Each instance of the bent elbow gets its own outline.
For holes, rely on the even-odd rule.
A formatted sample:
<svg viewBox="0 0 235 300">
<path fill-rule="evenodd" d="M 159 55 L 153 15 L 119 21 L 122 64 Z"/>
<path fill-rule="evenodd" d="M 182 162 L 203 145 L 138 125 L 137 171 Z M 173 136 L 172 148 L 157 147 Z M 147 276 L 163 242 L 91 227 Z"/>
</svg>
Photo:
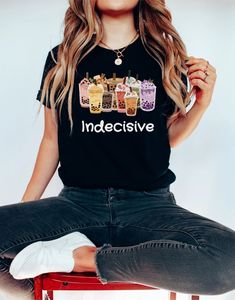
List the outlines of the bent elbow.
<svg viewBox="0 0 235 300">
<path fill-rule="evenodd" d="M 176 139 L 169 139 L 169 144 L 171 148 L 176 148 L 174 147 L 178 146 L 178 145 L 180 142 Z"/>
</svg>

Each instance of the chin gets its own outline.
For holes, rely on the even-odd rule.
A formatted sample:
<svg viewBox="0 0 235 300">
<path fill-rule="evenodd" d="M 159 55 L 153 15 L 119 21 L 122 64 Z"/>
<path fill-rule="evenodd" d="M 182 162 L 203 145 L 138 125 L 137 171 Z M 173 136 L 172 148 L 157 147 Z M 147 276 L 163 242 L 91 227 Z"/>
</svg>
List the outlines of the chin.
<svg viewBox="0 0 235 300">
<path fill-rule="evenodd" d="M 115 13 L 129 11 L 131 10 L 138 4 L 139 0 L 100 0 L 96 0 L 96 6 L 99 11 L 104 12 L 111 12 Z"/>
</svg>

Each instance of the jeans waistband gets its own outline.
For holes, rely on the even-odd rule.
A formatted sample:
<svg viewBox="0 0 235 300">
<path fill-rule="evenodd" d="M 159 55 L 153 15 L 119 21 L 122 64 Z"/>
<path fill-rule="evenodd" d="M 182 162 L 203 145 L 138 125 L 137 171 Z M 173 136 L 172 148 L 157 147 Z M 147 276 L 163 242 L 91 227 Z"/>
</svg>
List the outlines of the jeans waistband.
<svg viewBox="0 0 235 300">
<path fill-rule="evenodd" d="M 165 193 L 169 192 L 170 190 L 170 185 L 163 187 L 159 187 L 152 189 L 146 189 L 138 190 L 122 188 L 111 187 L 103 188 L 89 188 L 74 186 L 70 186 L 64 185 L 63 190 L 66 191 L 80 192 L 96 194 L 127 194 L 129 195 L 134 194 L 132 195 L 139 194 L 145 192 Z"/>
</svg>

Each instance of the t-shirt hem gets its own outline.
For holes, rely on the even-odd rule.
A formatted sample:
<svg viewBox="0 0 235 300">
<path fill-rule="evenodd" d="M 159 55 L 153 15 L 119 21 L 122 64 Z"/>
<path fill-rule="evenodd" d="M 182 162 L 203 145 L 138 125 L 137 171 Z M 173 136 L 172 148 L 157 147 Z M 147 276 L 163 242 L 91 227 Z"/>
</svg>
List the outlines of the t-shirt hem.
<svg viewBox="0 0 235 300">
<path fill-rule="evenodd" d="M 149 190 L 168 187 L 176 180 L 176 177 L 174 173 L 169 169 L 164 173 L 164 174 L 155 181 L 151 183 L 142 185 L 144 184 L 136 183 L 135 185 L 128 183 L 129 184 L 119 183 L 109 183 L 101 184 L 99 183 L 95 184 L 94 182 L 90 185 L 86 183 L 85 183 L 70 181 L 64 178 L 63 178 L 60 173 L 60 177 L 64 186 L 73 187 L 92 189 L 104 189 L 112 187 L 113 188 L 119 189 L 134 190 L 138 191 Z"/>
</svg>

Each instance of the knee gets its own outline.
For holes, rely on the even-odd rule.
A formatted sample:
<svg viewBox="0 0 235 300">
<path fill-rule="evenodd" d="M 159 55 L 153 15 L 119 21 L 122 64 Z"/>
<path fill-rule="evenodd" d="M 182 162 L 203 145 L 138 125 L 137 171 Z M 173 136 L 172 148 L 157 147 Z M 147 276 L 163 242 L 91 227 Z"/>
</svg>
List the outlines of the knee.
<svg viewBox="0 0 235 300">
<path fill-rule="evenodd" d="M 206 272 L 205 273 L 206 277 L 204 277 L 205 281 L 204 287 L 205 293 L 203 294 L 214 295 L 220 295 L 231 291 L 235 289 L 235 266 L 234 262 L 231 261 L 233 260 L 227 260 L 228 264 L 224 258 L 224 260 L 224 265 L 219 264 L 215 265 Z"/>
<path fill-rule="evenodd" d="M 202 294 L 207 295 L 220 295 L 231 291 L 235 289 L 234 279 L 233 281 L 230 277 L 230 279 L 224 279 L 222 280 L 219 276 L 219 279 L 215 280 L 212 286 L 207 286 Z"/>
</svg>

